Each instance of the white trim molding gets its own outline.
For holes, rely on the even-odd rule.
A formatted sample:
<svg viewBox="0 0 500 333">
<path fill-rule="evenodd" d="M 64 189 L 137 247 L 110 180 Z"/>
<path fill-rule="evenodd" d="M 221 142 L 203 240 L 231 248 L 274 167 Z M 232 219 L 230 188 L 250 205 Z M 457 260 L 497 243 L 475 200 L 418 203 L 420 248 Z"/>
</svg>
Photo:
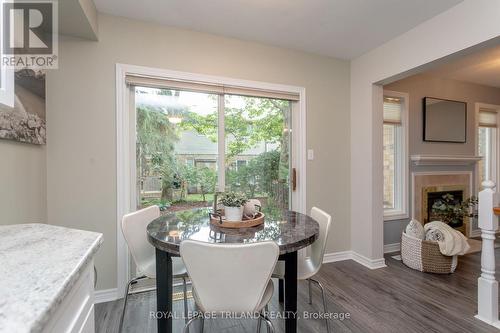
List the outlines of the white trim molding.
<svg viewBox="0 0 500 333">
<path fill-rule="evenodd" d="M 385 258 L 374 259 L 370 259 L 360 254 L 353 251 L 340 251 L 342 252 L 325 253 L 323 263 L 331 263 L 335 262 L 348 260 L 352 260 L 370 269 L 377 269 L 387 267 L 385 263 Z"/>
<path fill-rule="evenodd" d="M 377 269 L 387 267 L 385 263 L 385 259 L 383 258 L 375 259 L 371 259 L 358 253 L 353 251 L 352 254 L 352 260 L 370 269 Z"/>
<path fill-rule="evenodd" d="M 327 253 L 324 255 L 323 264 L 337 262 L 339 261 L 352 260 L 352 251 L 343 251 L 339 252 Z"/>
<path fill-rule="evenodd" d="M 481 109 L 486 109 L 495 110 L 497 113 L 497 124 L 500 124 L 500 105 L 489 104 L 485 103 L 475 102 L 475 138 L 478 138 L 479 132 L 479 113 Z M 494 181 L 496 184 L 500 178 L 500 170 L 498 156 L 500 156 L 500 144 L 498 144 L 499 136 L 497 132 L 496 137 L 496 141 L 493 148 L 495 153 L 493 165 L 494 165 L 490 172 L 488 179 Z M 475 166 L 475 183 L 476 187 L 475 191 L 477 195 L 481 189 L 481 182 L 479 178 L 479 166 L 478 162 Z M 479 150 L 478 143 L 476 140 L 475 147 L 475 154 L 479 156 Z M 498 126 L 497 131 L 498 133 Z"/>
<path fill-rule="evenodd" d="M 111 288 L 113 289 L 96 290 L 94 293 L 94 303 L 97 304 L 107 302 L 114 301 L 121 298 L 117 288 Z"/>
<path fill-rule="evenodd" d="M 457 166 L 463 166 L 474 165 L 483 158 L 480 156 L 453 155 L 412 155 L 411 160 L 414 165 L 421 166 L 437 166 L 441 165 L 450 166 L 450 165 Z"/>
<path fill-rule="evenodd" d="M 294 134 L 292 137 L 295 154 L 292 154 L 292 166 L 297 169 L 298 177 L 297 190 L 292 193 L 292 206 L 295 211 L 306 213 L 306 166 L 307 158 L 306 135 L 306 91 L 304 87 L 293 86 L 208 75 L 155 68 L 116 63 L 116 120 L 117 126 L 116 130 L 117 146 L 117 215 L 116 228 L 117 238 L 117 294 L 122 295 L 125 291 L 125 287 L 130 277 L 129 256 L 127 246 L 121 231 L 121 220 L 124 215 L 135 210 L 136 197 L 135 188 L 135 163 L 131 163 L 131 159 L 135 156 L 134 152 L 135 148 L 135 120 L 129 106 L 132 97 L 126 84 L 125 78 L 127 74 L 131 74 L 156 77 L 235 86 L 264 90 L 287 92 L 299 95 L 298 108 L 298 116 L 292 117 Z"/>
<path fill-rule="evenodd" d="M 396 149 L 399 154 L 395 160 L 396 179 L 395 180 L 395 209 L 384 209 L 384 221 L 389 221 L 409 218 L 409 190 L 408 181 L 409 163 L 408 159 L 409 153 L 409 101 L 410 97 L 408 93 L 387 90 L 383 90 L 383 95 L 389 97 L 395 97 L 403 99 L 403 107 L 401 117 L 401 135 L 403 143 L 400 148 Z"/>
<path fill-rule="evenodd" d="M 477 230 L 471 230 L 470 233 L 470 237 L 468 238 L 472 238 L 481 237 L 481 230 L 479 229 L 475 229 Z"/>
<path fill-rule="evenodd" d="M 116 183 L 117 199 L 116 242 L 117 258 L 117 293 L 123 294 L 130 276 L 129 257 L 129 253 L 127 245 L 121 230 L 121 220 L 124 215 L 131 212 L 130 201 L 130 196 L 131 190 L 136 187 L 130 185 L 130 174 L 132 166 L 130 164 L 129 138 L 130 122 L 128 108 L 129 95 L 125 83 L 126 68 L 117 64 L 116 67 L 116 118 L 117 172 L 117 185 Z"/>
<path fill-rule="evenodd" d="M 397 252 L 401 250 L 401 243 L 399 242 L 397 243 L 385 244 L 384 247 L 384 254 L 386 253 L 390 253 Z"/>
</svg>

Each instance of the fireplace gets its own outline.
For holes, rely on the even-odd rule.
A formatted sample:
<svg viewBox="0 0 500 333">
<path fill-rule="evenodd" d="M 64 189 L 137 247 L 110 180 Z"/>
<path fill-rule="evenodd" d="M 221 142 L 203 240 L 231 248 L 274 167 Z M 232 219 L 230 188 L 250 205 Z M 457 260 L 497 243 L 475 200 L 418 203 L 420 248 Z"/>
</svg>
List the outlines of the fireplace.
<svg viewBox="0 0 500 333">
<path fill-rule="evenodd" d="M 438 207 L 445 203 L 454 205 L 458 205 L 465 199 L 464 194 L 466 190 L 465 186 L 459 186 L 429 186 L 423 188 L 422 203 L 422 209 L 423 223 L 425 224 L 432 221 L 442 221 L 443 219 L 440 215 L 433 210 L 433 207 Z M 466 232 L 467 218 L 460 218 L 447 221 L 449 225 L 465 234 Z"/>
<path fill-rule="evenodd" d="M 447 198 L 453 202 L 459 203 L 470 197 L 472 186 L 472 172 L 412 172 L 412 217 L 425 224 L 435 220 L 441 220 L 432 210 L 433 205 L 440 200 L 443 200 L 443 195 L 452 195 L 453 199 Z M 450 222 L 450 226 L 454 227 L 468 237 L 470 234 L 470 225 L 468 217 Z"/>
</svg>

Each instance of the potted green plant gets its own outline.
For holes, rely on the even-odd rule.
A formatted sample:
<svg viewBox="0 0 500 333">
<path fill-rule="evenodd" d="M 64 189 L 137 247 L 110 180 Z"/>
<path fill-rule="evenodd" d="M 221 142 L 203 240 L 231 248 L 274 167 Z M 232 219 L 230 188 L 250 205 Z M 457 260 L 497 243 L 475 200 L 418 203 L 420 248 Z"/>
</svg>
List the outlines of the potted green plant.
<svg viewBox="0 0 500 333">
<path fill-rule="evenodd" d="M 227 220 L 232 221 L 241 221 L 243 217 L 243 212 L 245 204 L 248 200 L 244 194 L 233 192 L 224 192 L 221 196 L 219 201 L 224 207 L 225 216 Z"/>
<path fill-rule="evenodd" d="M 473 196 L 465 200 L 461 201 L 457 199 L 451 193 L 446 193 L 442 198 L 435 201 L 431 209 L 434 217 L 439 219 L 443 222 L 446 223 L 452 227 L 455 227 L 460 225 L 465 217 L 475 217 L 475 210 L 478 203 L 477 197 Z"/>
</svg>

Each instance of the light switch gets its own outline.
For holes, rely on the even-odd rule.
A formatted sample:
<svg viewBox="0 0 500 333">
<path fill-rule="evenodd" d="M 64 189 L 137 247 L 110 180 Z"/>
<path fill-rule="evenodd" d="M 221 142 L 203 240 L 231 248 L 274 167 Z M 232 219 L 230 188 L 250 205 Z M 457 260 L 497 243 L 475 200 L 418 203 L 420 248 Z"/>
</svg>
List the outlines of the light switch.
<svg viewBox="0 0 500 333">
<path fill-rule="evenodd" d="M 308 161 L 309 160 L 314 160 L 314 150 L 312 149 L 308 149 L 307 154 Z"/>
</svg>

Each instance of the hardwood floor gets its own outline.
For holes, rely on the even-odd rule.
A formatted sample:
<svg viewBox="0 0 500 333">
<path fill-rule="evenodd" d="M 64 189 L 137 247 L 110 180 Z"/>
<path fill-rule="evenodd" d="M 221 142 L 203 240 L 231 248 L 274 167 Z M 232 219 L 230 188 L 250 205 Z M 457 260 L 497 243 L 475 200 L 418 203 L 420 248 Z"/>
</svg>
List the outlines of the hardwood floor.
<svg viewBox="0 0 500 333">
<path fill-rule="evenodd" d="M 459 264 L 455 273 L 448 275 L 436 275 L 421 273 L 408 268 L 387 254 L 386 258 L 387 268 L 370 270 L 352 261 L 345 261 L 324 265 L 317 278 L 325 287 L 328 300 L 329 313 L 349 313 L 351 318 L 342 320 L 336 319 L 330 320 L 332 332 L 483 332 L 499 332 L 494 328 L 475 319 L 477 282 L 480 270 L 480 252 L 459 258 Z M 124 323 L 124 332 L 138 332 L 143 333 L 156 332 L 156 321 L 150 317 L 150 313 L 155 311 L 155 292 L 130 295 Z M 96 332 L 116 333 L 123 304 L 121 300 L 96 305 Z M 256 321 L 248 319 L 217 319 L 205 321 L 205 332 L 227 333 L 232 332 L 239 333 L 256 332 Z M 299 315 L 303 312 L 322 312 L 321 294 L 317 288 L 313 287 L 313 305 L 308 304 L 307 283 L 299 283 Z M 320 319 L 298 319 L 298 332 L 326 332 L 325 321 Z M 270 307 L 270 311 L 282 311 L 277 299 L 277 287 Z M 276 332 L 284 332 L 283 319 L 273 319 Z M 184 321 L 180 319 L 174 321 L 174 332 L 182 332 Z M 173 308 L 179 315 L 183 314 L 182 301 L 176 301 Z M 500 256 L 500 249 L 496 249 L 496 254 Z M 190 332 L 200 332 L 196 328 Z M 497 272 L 500 267 L 497 263 Z"/>
</svg>

